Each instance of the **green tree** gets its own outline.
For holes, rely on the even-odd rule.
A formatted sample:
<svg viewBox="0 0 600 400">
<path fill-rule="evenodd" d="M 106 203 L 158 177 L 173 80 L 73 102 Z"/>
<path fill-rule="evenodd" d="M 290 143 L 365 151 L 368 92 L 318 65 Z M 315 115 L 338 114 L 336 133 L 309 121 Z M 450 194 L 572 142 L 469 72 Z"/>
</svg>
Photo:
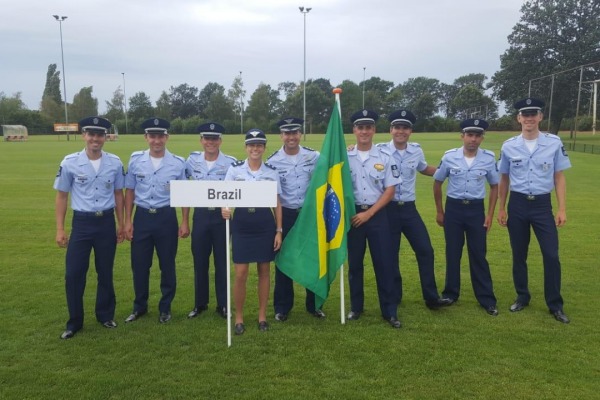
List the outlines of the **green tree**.
<svg viewBox="0 0 600 400">
<path fill-rule="evenodd" d="M 124 113 L 125 112 L 124 105 L 124 94 L 120 86 L 114 91 L 111 101 L 105 101 L 107 109 L 106 110 L 105 117 L 109 120 L 113 122 L 120 118 L 125 118 Z"/>
<path fill-rule="evenodd" d="M 130 132 L 139 132 L 141 131 L 140 127 L 142 122 L 146 119 L 155 115 L 155 113 L 149 96 L 144 93 L 146 92 L 136 92 L 129 100 L 128 106 L 129 128 Z M 166 114 L 168 119 L 169 112 L 167 112 Z M 158 117 L 165 118 L 157 114 Z M 167 95 L 164 91 L 163 94 Z"/>
<path fill-rule="evenodd" d="M 234 106 L 226 95 L 224 87 L 220 86 L 210 95 L 209 100 L 204 112 L 204 118 L 224 124 L 227 121 L 231 121 L 235 119 L 235 115 Z"/>
<path fill-rule="evenodd" d="M 537 85 L 532 85 L 532 96 L 544 98 L 547 104 L 546 115 L 551 111 L 551 131 L 557 132 L 564 117 L 575 114 L 580 70 L 578 66 L 600 61 L 600 2 L 576 0 L 528 0 L 522 6 L 520 19 L 508 37 L 509 47 L 501 57 L 501 68 L 492 78 L 494 94 L 511 109 L 515 101 L 528 95 L 529 81 L 543 76 L 555 74 L 552 110 L 548 110 L 550 97 L 550 78 L 536 81 Z M 597 79 L 600 65 L 596 64 L 583 69 L 583 81 Z M 558 74 L 556 73 L 574 68 L 571 72 Z"/>
<path fill-rule="evenodd" d="M 205 111 L 208 107 L 211 100 L 212 95 L 216 93 L 216 92 L 220 92 L 224 95 L 225 90 L 223 86 L 217 83 L 213 82 L 209 82 L 200 92 L 198 98 L 199 96 L 199 115 L 204 118 L 210 118 L 209 114 Z M 215 112 L 214 108 L 211 112 Z"/>
<path fill-rule="evenodd" d="M 191 86 L 185 83 L 175 87 L 171 86 L 169 92 L 169 100 L 171 108 L 171 118 L 173 119 L 179 117 L 183 119 L 199 114 L 199 107 L 198 88 Z"/>
<path fill-rule="evenodd" d="M 98 115 L 98 100 L 92 96 L 93 86 L 84 87 L 74 96 L 73 103 L 69 109 L 69 117 L 71 121 L 78 121 L 86 117 L 90 116 L 94 116 Z"/>
<path fill-rule="evenodd" d="M 153 115 L 146 115 L 145 117 L 146 119 L 154 116 L 168 120 L 171 119 L 172 111 L 172 107 L 169 95 L 163 90 L 161 94 L 156 102 L 156 107 L 154 111 Z"/>
<path fill-rule="evenodd" d="M 56 104 L 62 104 L 62 100 L 60 88 L 60 73 L 57 69 L 57 64 L 50 64 L 47 71 L 46 82 L 43 94 L 42 99 L 49 97 L 49 98 L 53 99 Z"/>
<path fill-rule="evenodd" d="M 228 91 L 227 96 L 229 103 L 233 105 L 233 110 L 235 114 L 234 120 L 237 121 L 230 127 L 232 132 L 239 132 L 241 129 L 241 117 L 243 117 L 245 106 L 245 101 L 246 91 L 244 87 L 243 81 L 241 75 L 236 75 L 229 90 Z M 244 128 L 247 128 L 247 126 L 244 122 Z"/>
<path fill-rule="evenodd" d="M 270 85 L 261 82 L 251 96 L 248 106 L 246 110 L 246 115 L 253 121 L 255 126 L 251 127 L 262 129 L 266 132 L 271 131 L 272 126 L 277 120 L 279 112 L 280 102 L 277 90 L 272 89 Z"/>
</svg>

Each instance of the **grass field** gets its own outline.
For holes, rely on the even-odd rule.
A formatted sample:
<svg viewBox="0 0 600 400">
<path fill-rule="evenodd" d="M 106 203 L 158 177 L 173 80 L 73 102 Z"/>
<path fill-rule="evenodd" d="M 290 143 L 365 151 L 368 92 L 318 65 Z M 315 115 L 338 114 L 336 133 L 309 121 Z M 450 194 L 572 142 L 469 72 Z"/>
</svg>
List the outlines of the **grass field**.
<svg viewBox="0 0 600 400">
<path fill-rule="evenodd" d="M 213 399 L 467 399 L 596 399 L 600 397 L 600 263 L 598 259 L 600 232 L 600 184 L 600 156 L 570 152 L 573 168 L 567 171 L 567 225 L 560 230 L 564 307 L 572 322 L 566 326 L 553 320 L 544 303 L 541 260 L 536 240 L 532 241 L 530 260 L 531 306 L 515 315 L 507 311 L 515 297 L 511 274 L 511 254 L 506 230 L 495 224 L 488 238 L 488 253 L 500 314 L 496 318 L 488 316 L 475 300 L 470 283 L 467 261 L 463 256 L 461 299 L 455 306 L 437 311 L 427 310 L 421 298 L 415 257 L 404 239 L 400 255 L 405 295 L 398 314 L 405 327 L 394 331 L 380 317 L 372 269 L 365 268 L 365 315 L 358 321 L 339 324 L 339 281 L 333 284 L 330 298 L 324 305 L 327 320 L 318 320 L 304 312 L 304 293 L 298 286 L 295 308 L 287 323 L 274 323 L 272 306 L 268 306 L 272 330 L 260 334 L 251 320 L 257 314 L 256 273 L 251 270 L 247 303 L 247 333 L 227 347 L 225 322 L 213 312 L 215 301 L 212 295 L 209 312 L 189 321 L 185 317 L 193 305 L 193 271 L 189 239 L 181 240 L 177 260 L 178 285 L 171 324 L 158 324 L 159 272 L 156 261 L 151 276 L 150 315 L 128 326 L 122 321 L 132 309 L 133 291 L 128 242 L 118 246 L 115 267 L 118 329 L 106 330 L 94 319 L 95 273 L 91 266 L 85 298 L 87 319 L 83 330 L 71 341 L 58 340 L 68 316 L 64 291 L 64 250 L 55 246 L 53 179 L 63 155 L 83 149 L 82 139 L 32 136 L 27 143 L 0 143 L 0 212 L 3 228 L 0 234 L 0 399 L 66 398 L 165 399 L 183 398 Z M 417 188 L 418 207 L 428 227 L 436 253 L 436 276 L 440 292 L 445 278 L 443 230 L 436 225 L 431 178 L 419 176 Z M 460 146 L 459 134 L 414 134 L 412 140 L 422 144 L 429 163 L 436 165 L 445 150 Z M 125 165 L 132 151 L 146 148 L 143 136 L 121 136 L 117 142 L 108 142 L 104 149 L 120 156 Z M 199 147 L 198 135 L 172 135 L 167 148 L 183 157 Z M 237 135 L 224 137 L 223 151 L 243 158 L 243 139 Z M 482 147 L 498 153 L 502 142 L 511 134 L 488 133 Z M 319 149 L 323 135 L 309 135 L 303 144 Z M 279 147 L 279 136 L 269 136 L 267 155 Z M 378 134 L 377 141 L 388 141 L 388 134 Z M 347 143 L 353 143 L 352 135 L 346 135 Z"/>
</svg>

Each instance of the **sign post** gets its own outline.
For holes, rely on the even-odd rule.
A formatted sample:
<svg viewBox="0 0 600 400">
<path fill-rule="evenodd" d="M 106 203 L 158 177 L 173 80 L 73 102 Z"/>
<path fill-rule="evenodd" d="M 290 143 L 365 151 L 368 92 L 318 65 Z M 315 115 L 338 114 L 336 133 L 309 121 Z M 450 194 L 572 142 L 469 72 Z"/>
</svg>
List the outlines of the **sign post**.
<svg viewBox="0 0 600 400">
<path fill-rule="evenodd" d="M 217 207 L 221 208 L 240 207 L 277 207 L 277 183 L 273 181 L 200 181 L 192 180 L 188 181 L 174 180 L 170 182 L 171 197 L 170 202 L 171 207 Z M 227 339 L 228 347 L 231 347 L 231 314 L 230 250 L 229 220 L 226 220 L 227 276 Z"/>
</svg>

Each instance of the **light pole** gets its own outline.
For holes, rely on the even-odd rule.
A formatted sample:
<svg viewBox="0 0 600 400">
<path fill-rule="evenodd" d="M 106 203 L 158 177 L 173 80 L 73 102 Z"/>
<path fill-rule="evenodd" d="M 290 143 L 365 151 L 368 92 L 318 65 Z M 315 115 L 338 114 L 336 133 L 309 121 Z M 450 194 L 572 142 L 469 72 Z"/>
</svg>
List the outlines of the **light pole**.
<svg viewBox="0 0 600 400">
<path fill-rule="evenodd" d="M 362 107 L 364 110 L 365 104 L 365 87 L 366 71 L 366 67 L 363 67 L 363 82 L 362 99 Z"/>
<path fill-rule="evenodd" d="M 304 23 L 304 55 L 303 84 L 303 130 L 304 140 L 306 140 L 306 14 L 313 8 L 301 6 L 298 8 L 303 15 Z"/>
<path fill-rule="evenodd" d="M 63 42 L 62 35 L 62 22 L 69 17 L 66 16 L 52 15 L 59 23 L 60 34 L 61 48 L 61 56 L 62 64 L 63 82 L 64 101 L 65 115 L 65 124 L 68 125 L 68 114 L 67 103 L 66 80 L 64 62 Z M 67 129 L 67 140 L 70 140 L 69 132 Z"/>
<path fill-rule="evenodd" d="M 127 105 L 126 91 L 125 84 L 125 74 L 126 73 L 122 72 L 123 82 L 124 103 L 125 119 L 126 127 L 125 132 L 127 135 L 128 131 L 128 124 Z"/>
<path fill-rule="evenodd" d="M 244 132 L 243 129 L 243 99 L 242 80 L 242 71 L 240 71 L 240 126 L 242 136 Z"/>
</svg>

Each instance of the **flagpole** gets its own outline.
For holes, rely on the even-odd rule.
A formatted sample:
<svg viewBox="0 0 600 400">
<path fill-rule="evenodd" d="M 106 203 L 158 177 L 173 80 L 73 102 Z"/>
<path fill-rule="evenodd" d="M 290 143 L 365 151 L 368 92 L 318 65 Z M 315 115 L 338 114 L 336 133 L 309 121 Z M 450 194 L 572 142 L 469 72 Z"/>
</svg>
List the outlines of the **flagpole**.
<svg viewBox="0 0 600 400">
<path fill-rule="evenodd" d="M 231 330 L 231 321 L 232 317 L 231 308 L 231 277 L 230 270 L 231 272 L 230 261 L 230 219 L 226 219 L 226 271 L 227 283 L 226 287 L 227 295 L 227 339 L 228 347 L 231 347 L 232 343 Z"/>
<path fill-rule="evenodd" d="M 344 280 L 344 268 L 343 270 L 344 265 L 342 264 L 340 267 L 340 316 L 341 324 L 345 324 L 345 301 Z M 340 95 L 342 92 L 342 88 L 334 88 L 333 91 L 335 95 L 335 102 L 338 107 L 338 111 L 340 115 L 340 121 L 341 119 L 341 110 Z"/>
</svg>

